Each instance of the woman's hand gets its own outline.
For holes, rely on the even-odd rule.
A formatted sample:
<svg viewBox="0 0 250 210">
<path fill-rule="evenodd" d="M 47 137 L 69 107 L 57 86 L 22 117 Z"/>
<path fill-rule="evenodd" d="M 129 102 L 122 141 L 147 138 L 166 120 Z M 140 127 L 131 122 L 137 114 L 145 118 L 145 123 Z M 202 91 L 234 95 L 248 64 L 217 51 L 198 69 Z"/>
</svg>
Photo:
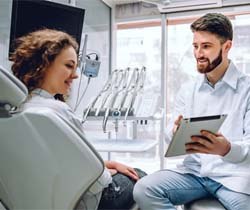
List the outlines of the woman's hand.
<svg viewBox="0 0 250 210">
<path fill-rule="evenodd" d="M 115 172 L 116 171 L 123 174 L 128 176 L 135 180 L 138 180 L 139 178 L 138 174 L 136 172 L 133 168 L 123 164 L 117 162 L 111 161 L 105 161 L 105 165 L 111 172 L 111 175 L 113 175 L 112 172 Z"/>
<path fill-rule="evenodd" d="M 214 134 L 210 132 L 206 131 L 201 131 L 201 136 L 193 136 L 191 137 L 192 141 L 191 142 L 186 144 L 186 151 L 189 153 L 200 153 L 213 154 L 217 155 L 224 156 L 230 151 L 231 147 L 231 145 L 229 141 L 221 134 L 220 133 Z"/>
<path fill-rule="evenodd" d="M 118 173 L 118 171 L 114 169 L 108 169 L 110 173 L 112 176 Z"/>
</svg>

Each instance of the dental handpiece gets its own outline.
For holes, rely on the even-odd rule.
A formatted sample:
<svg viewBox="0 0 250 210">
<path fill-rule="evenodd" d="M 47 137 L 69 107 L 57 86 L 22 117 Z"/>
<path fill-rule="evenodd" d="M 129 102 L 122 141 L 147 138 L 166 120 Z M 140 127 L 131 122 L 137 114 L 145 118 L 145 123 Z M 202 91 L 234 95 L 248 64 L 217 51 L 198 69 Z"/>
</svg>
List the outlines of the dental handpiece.
<svg viewBox="0 0 250 210">
<path fill-rule="evenodd" d="M 135 74 L 134 81 L 132 85 L 131 83 L 131 90 L 130 88 L 129 92 L 132 92 L 132 96 L 128 104 L 129 104 L 127 108 L 126 109 L 125 115 L 124 118 L 124 122 L 126 122 L 128 115 L 129 111 L 130 111 L 133 104 L 135 100 L 137 92 L 137 88 L 139 83 L 139 69 L 137 68 L 134 70 Z"/>
<path fill-rule="evenodd" d="M 88 116 L 91 109 L 92 108 L 95 106 L 96 102 L 100 99 L 104 92 L 105 93 L 109 89 L 111 85 L 111 81 L 113 74 L 113 72 L 101 90 L 97 96 L 90 104 L 85 112 L 84 117 L 83 115 L 82 123 L 83 123 L 87 120 L 87 116 Z"/>
<path fill-rule="evenodd" d="M 117 77 L 117 74 L 118 70 L 117 69 L 113 71 L 112 71 L 111 75 L 109 79 L 109 86 L 107 90 L 105 91 L 106 93 L 105 97 L 104 95 L 103 97 L 101 105 L 96 109 L 95 115 L 96 117 L 98 116 L 100 111 L 105 105 L 108 99 L 112 93 L 112 89 L 114 77 Z"/>
<path fill-rule="evenodd" d="M 114 89 L 113 87 L 113 92 L 109 101 L 108 107 L 106 108 L 103 120 L 103 131 L 106 132 L 106 127 L 109 115 L 110 109 L 113 108 L 114 105 L 118 95 L 120 91 L 119 89 L 122 83 L 123 76 L 123 72 L 121 69 L 119 73 L 120 75 L 120 79 L 118 76 L 117 79 L 115 82 Z"/>
</svg>

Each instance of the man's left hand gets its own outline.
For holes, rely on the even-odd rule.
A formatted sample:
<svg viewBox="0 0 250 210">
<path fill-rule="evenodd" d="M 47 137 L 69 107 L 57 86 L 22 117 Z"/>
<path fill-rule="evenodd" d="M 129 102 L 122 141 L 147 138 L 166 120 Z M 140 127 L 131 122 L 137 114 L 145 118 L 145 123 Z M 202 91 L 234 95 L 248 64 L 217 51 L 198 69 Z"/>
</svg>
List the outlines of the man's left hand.
<svg viewBox="0 0 250 210">
<path fill-rule="evenodd" d="M 201 131 L 201 135 L 199 136 L 192 136 L 191 139 L 192 139 L 191 142 L 187 143 L 186 145 L 186 149 L 187 153 L 198 153 L 213 154 L 217 155 L 224 156 L 229 152 L 231 148 L 231 144 L 230 143 L 223 135 L 219 133 L 215 134 L 208 131 Z"/>
</svg>

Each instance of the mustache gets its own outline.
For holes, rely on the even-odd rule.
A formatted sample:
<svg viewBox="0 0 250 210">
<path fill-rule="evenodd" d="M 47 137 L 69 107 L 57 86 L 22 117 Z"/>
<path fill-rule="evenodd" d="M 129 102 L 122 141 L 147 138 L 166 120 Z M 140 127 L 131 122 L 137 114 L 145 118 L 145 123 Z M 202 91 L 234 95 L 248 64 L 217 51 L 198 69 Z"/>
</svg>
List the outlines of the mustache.
<svg viewBox="0 0 250 210">
<path fill-rule="evenodd" d="M 201 57 L 196 59 L 197 61 L 202 60 L 210 61 L 209 60 L 209 59 L 205 57 Z"/>
</svg>

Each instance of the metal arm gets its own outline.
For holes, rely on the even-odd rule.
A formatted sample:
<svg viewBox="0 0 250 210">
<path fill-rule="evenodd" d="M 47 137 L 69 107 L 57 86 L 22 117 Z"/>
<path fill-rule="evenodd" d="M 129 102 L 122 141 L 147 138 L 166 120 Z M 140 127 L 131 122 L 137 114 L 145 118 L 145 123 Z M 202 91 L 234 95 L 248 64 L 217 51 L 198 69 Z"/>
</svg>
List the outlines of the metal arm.
<svg viewBox="0 0 250 210">
<path fill-rule="evenodd" d="M 82 123 L 84 123 L 86 121 L 87 117 L 88 116 L 91 109 L 94 108 L 94 107 L 96 103 L 101 97 L 103 94 L 109 90 L 112 84 L 112 78 L 115 71 L 113 71 L 109 78 L 102 89 L 97 96 L 90 104 L 85 112 L 84 117 L 83 115 Z"/>
</svg>

